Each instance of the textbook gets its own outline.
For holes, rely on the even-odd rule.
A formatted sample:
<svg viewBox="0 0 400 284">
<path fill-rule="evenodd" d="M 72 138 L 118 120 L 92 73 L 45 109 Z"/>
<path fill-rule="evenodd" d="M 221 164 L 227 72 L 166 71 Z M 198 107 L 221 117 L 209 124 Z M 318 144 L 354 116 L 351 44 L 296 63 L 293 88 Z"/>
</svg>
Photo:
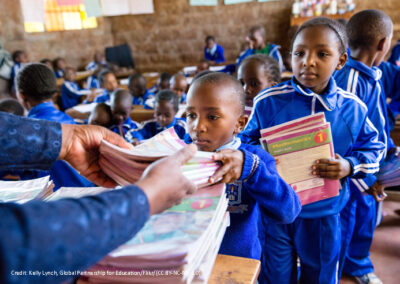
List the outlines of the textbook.
<svg viewBox="0 0 400 284">
<path fill-rule="evenodd" d="M 187 145 L 177 136 L 173 126 L 130 150 L 124 149 L 104 141 L 100 144 L 100 152 L 101 154 L 100 165 L 103 171 L 120 185 L 126 185 L 134 183 L 139 180 L 146 168 L 154 161 L 171 155 L 182 148 Z M 200 187 L 209 185 L 208 180 L 216 171 L 221 165 L 212 159 L 213 153 L 198 151 L 195 156 L 182 167 L 183 174 L 195 184 Z"/>
<path fill-rule="evenodd" d="M 36 199 L 44 199 L 51 194 L 52 194 L 54 186 L 53 182 L 50 180 L 50 176 L 46 176 L 44 177 L 30 180 L 8 181 L 0 181 L 0 202 L 14 202 L 22 204 L 31 200 Z"/>
<path fill-rule="evenodd" d="M 311 167 L 317 159 L 327 158 L 326 159 L 334 158 L 334 151 L 330 125 L 331 124 L 326 122 L 324 113 L 317 113 L 262 130 L 260 142 L 263 148 L 278 160 L 277 167 L 278 172 L 283 179 L 295 190 L 299 197 L 302 205 L 304 205 L 339 195 L 340 184 L 338 180 L 319 178 L 312 175 Z"/>
<path fill-rule="evenodd" d="M 153 215 L 139 232 L 129 241 L 110 253 L 96 264 L 83 273 L 79 283 L 207 283 L 226 229 L 229 224 L 228 201 L 226 197 L 224 184 L 217 184 L 212 186 L 201 188 L 195 193 L 185 198 L 180 204 L 173 207 L 160 214 Z M 90 195 L 104 189 L 98 188 L 87 188 L 80 190 L 80 194 Z M 70 192 L 77 189 L 64 188 L 60 198 L 70 196 Z"/>
</svg>

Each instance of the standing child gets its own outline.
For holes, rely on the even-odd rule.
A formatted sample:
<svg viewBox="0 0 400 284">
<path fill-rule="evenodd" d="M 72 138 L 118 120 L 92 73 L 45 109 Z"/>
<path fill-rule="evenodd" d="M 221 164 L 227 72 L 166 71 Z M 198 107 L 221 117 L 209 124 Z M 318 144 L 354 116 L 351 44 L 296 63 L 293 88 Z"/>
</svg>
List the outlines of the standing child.
<svg viewBox="0 0 400 284">
<path fill-rule="evenodd" d="M 66 110 L 77 105 L 82 102 L 82 97 L 90 93 L 85 89 L 81 89 L 75 81 L 76 73 L 75 69 L 71 67 L 66 67 L 64 75 L 64 82 L 61 88 L 61 92 L 62 110 Z M 87 101 L 93 101 L 93 93 L 88 97 Z"/>
<path fill-rule="evenodd" d="M 186 103 L 186 92 L 188 87 L 188 83 L 186 77 L 181 73 L 177 73 L 171 78 L 170 85 L 171 90 L 175 92 L 178 95 L 179 99 L 179 103 L 182 104 Z"/>
<path fill-rule="evenodd" d="M 377 140 L 378 135 L 368 119 L 366 106 L 357 97 L 338 88 L 332 76 L 335 70 L 340 70 L 345 64 L 347 57 L 347 38 L 344 30 L 336 21 L 326 18 L 314 18 L 301 26 L 294 37 L 292 47 L 292 64 L 294 75 L 291 81 L 285 82 L 261 92 L 254 100 L 254 107 L 248 124 L 242 135 L 243 142 L 259 144 L 260 130 L 319 112 L 324 112 L 326 119 L 331 125 L 334 147 L 336 154 L 334 159 L 318 159 L 310 170 L 313 175 L 320 177 L 341 180 L 341 189 L 338 196 L 303 206 L 300 216 L 290 225 L 280 225 L 260 218 L 260 226 L 264 234 L 262 265 L 260 279 L 261 283 L 297 283 L 297 256 L 300 260 L 301 268 L 300 283 L 336 283 L 338 278 L 338 264 L 340 252 L 340 212 L 349 199 L 348 178 L 363 178 L 378 171 L 380 166 L 376 162 L 385 146 Z"/>
<path fill-rule="evenodd" d="M 241 54 L 237 61 L 238 66 L 241 64 L 242 60 L 249 56 L 253 54 L 265 54 L 274 58 L 278 63 L 281 71 L 284 71 L 284 67 L 282 57 L 279 51 L 280 46 L 273 44 L 266 44 L 266 32 L 264 26 L 254 26 L 249 30 L 248 37 L 250 48 Z"/>
<path fill-rule="evenodd" d="M 114 73 L 109 70 L 105 69 L 98 75 L 98 78 L 100 82 L 101 88 L 105 89 L 104 90 L 104 91 L 101 95 L 97 96 L 94 102 L 99 103 L 101 102 L 108 103 L 110 102 L 111 95 L 118 89 L 118 82 L 114 74 Z"/>
<path fill-rule="evenodd" d="M 88 124 L 101 126 L 107 128 L 111 127 L 112 121 L 112 114 L 110 106 L 104 103 L 98 103 L 90 114 L 88 120 Z"/>
<path fill-rule="evenodd" d="M 129 142 L 136 144 L 145 139 L 148 139 L 165 130 L 171 127 L 173 127 L 180 138 L 183 139 L 185 135 L 186 131 L 186 124 L 185 119 L 179 118 L 174 117 L 178 111 L 179 107 L 179 99 L 177 95 L 170 90 L 163 90 L 156 94 L 155 100 L 154 119 L 143 123 L 143 125 L 137 129 L 129 132 L 127 136 Z"/>
<path fill-rule="evenodd" d="M 111 105 L 112 121 L 113 125 L 109 129 L 127 139 L 126 135 L 130 130 L 135 129 L 139 126 L 137 122 L 131 120 L 130 115 L 132 111 L 133 107 L 132 102 L 132 97 L 130 93 L 126 90 L 117 90 L 114 94 L 111 99 Z"/>
<path fill-rule="evenodd" d="M 206 45 L 204 49 L 204 58 L 208 61 L 209 61 L 213 62 L 217 64 L 225 62 L 224 51 L 223 47 L 215 42 L 215 38 L 210 35 L 206 37 L 205 42 Z"/>
<path fill-rule="evenodd" d="M 66 63 L 64 58 L 58 57 L 57 58 L 53 60 L 53 68 L 55 75 L 57 79 L 59 78 L 63 78 L 64 76 L 65 69 L 66 67 Z"/>
<path fill-rule="evenodd" d="M 251 111 L 253 105 L 253 100 L 255 96 L 263 90 L 270 87 L 274 86 L 280 82 L 280 71 L 279 66 L 275 59 L 269 56 L 262 54 L 257 54 L 245 58 L 239 67 L 238 72 L 238 79 L 242 84 L 244 88 L 246 96 L 246 107 L 249 107 Z"/>
<path fill-rule="evenodd" d="M 338 71 L 335 76 L 338 86 L 358 96 L 368 107 L 368 117 L 379 134 L 379 139 L 385 146 L 385 150 L 376 162 L 383 162 L 388 150 L 395 147 L 390 137 L 390 125 L 388 119 L 387 107 L 385 94 L 380 84 L 382 72 L 374 65 L 380 65 L 390 47 L 393 30 L 392 20 L 386 14 L 378 10 L 364 10 L 352 16 L 346 27 L 351 55 L 344 68 Z M 342 259 L 341 267 L 345 273 L 355 277 L 359 283 L 382 283 L 374 273 L 374 269 L 369 256 L 369 250 L 371 245 L 376 224 L 377 210 L 377 203 L 372 193 L 380 186 L 375 175 L 370 175 L 364 179 L 350 179 L 350 191 L 351 197 L 342 214 L 342 220 L 344 231 L 342 237 Z"/>
<path fill-rule="evenodd" d="M 149 92 L 146 88 L 147 82 L 146 78 L 141 74 L 140 73 L 136 73 L 131 75 L 130 76 L 128 80 L 128 87 L 129 91 L 133 98 L 133 105 L 140 105 L 145 106 L 145 104 L 146 100 L 147 100 L 155 94 Z"/>
<path fill-rule="evenodd" d="M 187 109 L 187 127 L 191 141 L 196 144 L 201 151 L 215 152 L 214 159 L 222 163 L 221 168 L 210 178 L 210 182 L 220 181 L 227 184 L 226 193 L 229 200 L 229 208 L 231 223 L 225 234 L 219 253 L 250 258 L 259 259 L 261 254 L 257 223 L 259 218 L 273 220 L 274 223 L 291 223 L 298 214 L 301 207 L 297 195 L 291 187 L 284 182 L 277 172 L 274 158 L 260 147 L 242 144 L 237 135 L 246 124 L 248 118 L 244 114 L 245 95 L 241 84 L 232 76 L 222 73 L 210 73 L 195 80 L 189 89 Z"/>
</svg>

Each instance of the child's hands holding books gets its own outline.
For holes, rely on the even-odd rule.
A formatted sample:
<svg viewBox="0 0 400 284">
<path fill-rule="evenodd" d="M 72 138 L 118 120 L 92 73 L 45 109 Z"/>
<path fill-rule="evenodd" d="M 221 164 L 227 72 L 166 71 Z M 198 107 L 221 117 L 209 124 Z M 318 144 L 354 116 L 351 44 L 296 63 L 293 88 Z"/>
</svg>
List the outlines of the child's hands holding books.
<svg viewBox="0 0 400 284">
<path fill-rule="evenodd" d="M 377 181 L 374 185 L 371 186 L 371 188 L 367 190 L 367 193 L 373 196 L 376 202 L 379 202 L 384 200 L 387 196 L 388 195 L 384 192 L 385 186 L 384 186 Z"/>
<path fill-rule="evenodd" d="M 339 155 L 335 153 L 335 159 L 322 159 L 316 160 L 312 168 L 312 174 L 319 177 L 323 178 L 334 179 L 338 180 L 351 174 L 351 167 L 350 163 Z"/>
<path fill-rule="evenodd" d="M 237 180 L 241 177 L 243 166 L 244 160 L 244 156 L 243 152 L 239 150 L 224 149 L 219 151 L 212 156 L 215 161 L 220 161 L 222 165 L 214 174 L 209 180 L 210 183 L 220 182 L 228 184 L 233 182 Z"/>
</svg>

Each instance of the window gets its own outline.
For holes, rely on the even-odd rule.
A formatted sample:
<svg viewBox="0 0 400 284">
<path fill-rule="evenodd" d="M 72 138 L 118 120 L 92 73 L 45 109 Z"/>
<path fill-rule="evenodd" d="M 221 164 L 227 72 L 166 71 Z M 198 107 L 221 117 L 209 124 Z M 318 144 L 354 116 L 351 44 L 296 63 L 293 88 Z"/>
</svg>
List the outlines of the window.
<svg viewBox="0 0 400 284">
<path fill-rule="evenodd" d="M 95 17 L 87 17 L 84 4 L 76 5 L 59 6 L 56 0 L 38 0 L 40 1 L 44 1 L 44 19 L 40 22 L 34 21 L 29 21 L 29 15 L 35 12 L 39 13 L 43 11 L 32 11 L 32 6 L 28 4 L 24 8 L 24 4 L 28 1 L 21 1 L 22 8 L 24 13 L 25 22 L 24 23 L 25 31 L 29 33 L 71 30 L 77 30 L 88 29 L 97 27 L 97 21 Z"/>
</svg>

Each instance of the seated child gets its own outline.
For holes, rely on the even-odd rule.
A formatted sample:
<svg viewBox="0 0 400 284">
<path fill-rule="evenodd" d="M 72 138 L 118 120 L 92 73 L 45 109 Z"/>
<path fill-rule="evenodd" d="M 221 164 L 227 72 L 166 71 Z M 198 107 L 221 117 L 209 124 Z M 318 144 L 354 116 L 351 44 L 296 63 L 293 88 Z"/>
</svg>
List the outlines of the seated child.
<svg viewBox="0 0 400 284">
<path fill-rule="evenodd" d="M 0 111 L 9 113 L 20 116 L 24 116 L 24 109 L 23 107 L 17 100 L 13 99 L 4 99 L 0 101 Z"/>
<path fill-rule="evenodd" d="M 284 67 L 282 57 L 279 51 L 280 46 L 273 44 L 266 44 L 266 32 L 264 26 L 253 26 L 249 31 L 248 36 L 250 43 L 250 48 L 240 55 L 237 61 L 237 65 L 239 66 L 242 60 L 247 57 L 253 54 L 265 54 L 274 58 L 278 63 L 281 71 L 284 71 Z"/>
<path fill-rule="evenodd" d="M 108 128 L 111 126 L 112 122 L 112 115 L 110 106 L 104 103 L 98 103 L 94 109 L 90 114 L 88 120 L 88 124 L 93 125 L 104 126 L 102 127 Z"/>
<path fill-rule="evenodd" d="M 155 100 L 154 119 L 143 123 L 143 125 L 137 129 L 130 131 L 127 135 L 127 140 L 135 145 L 139 142 L 145 139 L 148 139 L 163 131 L 168 128 L 173 127 L 180 138 L 183 139 L 185 135 L 186 131 L 186 123 L 184 119 L 180 118 L 176 118 L 175 116 L 179 108 L 179 101 L 178 97 L 175 93 L 170 90 L 163 90 L 156 94 Z"/>
<path fill-rule="evenodd" d="M 133 105 L 140 105 L 145 106 L 145 103 L 153 94 L 149 92 L 146 88 L 147 83 L 146 79 L 143 75 L 139 73 L 131 74 L 128 80 L 128 87 L 129 91 L 133 98 Z"/>
<path fill-rule="evenodd" d="M 157 82 L 158 83 L 151 88 L 147 91 L 155 95 L 156 94 L 160 91 L 162 90 L 169 89 L 170 87 L 170 83 L 171 75 L 169 74 L 170 73 L 164 72 L 160 74 L 160 76 L 157 81 Z"/>
<path fill-rule="evenodd" d="M 210 65 L 209 61 L 205 60 L 201 60 L 199 64 L 197 65 L 196 74 L 200 73 L 200 72 L 209 70 L 210 66 Z"/>
<path fill-rule="evenodd" d="M 64 76 L 65 69 L 66 67 L 66 63 L 64 58 L 58 57 L 57 58 L 53 60 L 53 68 L 55 75 L 57 79 L 59 78 L 63 78 Z"/>
<path fill-rule="evenodd" d="M 188 83 L 186 78 L 182 73 L 178 73 L 174 75 L 173 75 L 170 82 L 170 86 L 171 90 L 177 94 L 179 98 L 179 103 L 182 104 L 186 103 L 186 92 L 188 87 Z"/>
<path fill-rule="evenodd" d="M 232 76 L 222 73 L 211 73 L 198 78 L 191 86 L 188 93 L 187 110 L 187 129 L 190 136 L 185 142 L 193 141 L 201 151 L 216 152 L 214 159 L 222 162 L 222 167 L 210 178 L 210 182 L 220 181 L 227 184 L 226 191 L 229 202 L 229 208 L 231 223 L 225 234 L 219 253 L 250 258 L 259 259 L 261 254 L 257 223 L 259 218 L 264 219 L 270 219 L 278 223 L 291 223 L 300 211 L 301 205 L 297 195 L 289 185 L 284 182 L 277 172 L 274 158 L 260 147 L 243 144 L 237 136 L 247 123 L 247 116 L 243 115 L 245 100 L 245 96 L 242 85 Z"/>
<path fill-rule="evenodd" d="M 116 91 L 112 97 L 111 102 L 112 126 L 109 129 L 125 138 L 128 131 L 135 129 L 139 126 L 137 122 L 131 120 L 130 115 L 132 111 L 133 107 L 132 102 L 132 97 L 128 91 L 120 89 Z"/>
<path fill-rule="evenodd" d="M 88 90 L 79 88 L 79 85 L 75 81 L 76 73 L 75 69 L 71 67 L 66 67 L 64 75 L 64 82 L 61 88 L 61 93 L 62 109 L 65 110 L 75 106 L 81 103 L 84 96 L 88 94 Z M 93 101 L 93 93 L 88 97 L 87 101 Z"/>
<path fill-rule="evenodd" d="M 18 99 L 29 112 L 27 117 L 32 118 L 49 120 L 69 124 L 74 124 L 74 120 L 64 113 L 56 109 L 51 99 L 58 90 L 55 76 L 53 71 L 49 69 L 46 65 L 38 63 L 34 63 L 25 66 L 19 73 L 16 80 L 16 85 L 18 92 Z M 94 185 L 81 175 L 67 163 L 61 160 L 54 163 L 49 172 L 45 171 L 40 171 L 39 176 L 47 175 L 49 174 L 55 185 L 55 189 L 62 187 L 86 187 Z"/>
<path fill-rule="evenodd" d="M 253 108 L 253 100 L 255 96 L 263 90 L 270 87 L 274 86 L 280 82 L 280 71 L 279 66 L 276 60 L 269 56 L 262 54 L 255 54 L 257 55 L 252 55 L 243 60 L 239 67 L 238 72 L 238 79 L 242 84 L 244 88 L 246 96 L 246 107 Z"/>
<path fill-rule="evenodd" d="M 93 61 L 89 62 L 86 66 L 85 69 L 88 70 L 93 70 L 93 71 L 99 68 L 100 67 L 107 67 L 107 64 L 101 52 L 95 52 L 94 56 L 93 57 Z"/>
<path fill-rule="evenodd" d="M 14 81 L 16 76 L 22 67 L 22 66 L 28 62 L 27 54 L 23 51 L 21 50 L 17 50 L 13 52 L 12 56 L 14 63 L 11 70 L 11 79 L 10 77 L 11 83 L 11 88 L 14 89 Z"/>
<path fill-rule="evenodd" d="M 97 89 L 101 87 L 101 85 L 99 79 L 97 78 L 100 73 L 103 69 L 107 68 L 107 62 L 105 61 L 103 56 L 101 52 L 96 52 L 93 57 L 93 61 L 89 62 L 85 69 L 88 70 L 95 72 L 90 76 L 87 78 L 86 83 L 86 88 L 91 89 Z"/>
<path fill-rule="evenodd" d="M 47 58 L 43 58 L 45 59 L 40 60 L 40 63 L 44 64 L 49 68 L 52 70 L 53 70 L 53 65 L 51 60 Z"/>
<path fill-rule="evenodd" d="M 310 168 L 310 174 L 316 177 L 340 180 L 341 186 L 338 196 L 319 201 L 302 206 L 302 211 L 292 224 L 282 225 L 260 217 L 260 227 L 263 251 L 261 272 L 259 277 L 260 283 L 338 283 L 341 231 L 340 214 L 349 199 L 349 189 L 348 178 L 363 178 L 378 171 L 380 167 L 376 162 L 384 146 L 378 141 L 378 137 L 367 116 L 368 109 L 357 97 L 338 88 L 332 74 L 343 67 L 347 59 L 347 38 L 342 26 L 332 19 L 321 17 L 309 20 L 300 27 L 294 37 L 292 45 L 292 59 L 294 76 L 291 81 L 284 82 L 261 92 L 254 100 L 254 107 L 245 130 L 241 134 L 242 142 L 259 145 L 260 130 L 323 111 L 327 120 L 331 125 L 331 129 L 335 153 L 335 158 L 327 159 L 318 159 Z M 301 268 L 300 279 L 298 279 L 297 262 L 299 258 Z"/>
<path fill-rule="evenodd" d="M 223 47 L 215 42 L 215 38 L 210 35 L 206 37 L 205 42 L 206 45 L 204 49 L 204 58 L 209 61 L 213 62 L 217 64 L 225 62 L 224 51 Z"/>
<path fill-rule="evenodd" d="M 101 102 L 108 103 L 110 102 L 111 94 L 113 94 L 118 88 L 118 82 L 115 75 L 110 70 L 104 69 L 106 70 L 101 71 L 99 75 L 98 76 L 99 81 L 101 86 L 104 90 L 103 94 L 100 95 L 95 98 L 94 102 L 99 103 Z"/>
<path fill-rule="evenodd" d="M 395 65 L 400 67 L 400 38 L 392 49 L 391 53 L 387 61 Z"/>
</svg>

